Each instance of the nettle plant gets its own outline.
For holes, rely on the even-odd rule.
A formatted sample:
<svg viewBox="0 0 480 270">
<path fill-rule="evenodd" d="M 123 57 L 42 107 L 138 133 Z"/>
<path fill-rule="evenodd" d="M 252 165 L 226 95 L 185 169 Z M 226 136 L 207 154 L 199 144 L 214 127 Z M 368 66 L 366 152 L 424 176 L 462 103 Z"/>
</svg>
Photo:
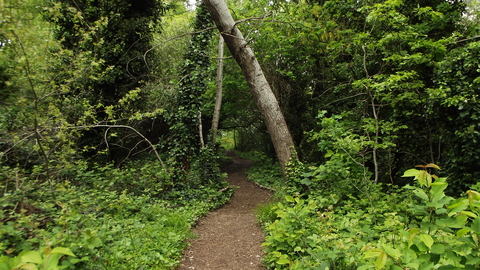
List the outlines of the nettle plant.
<svg viewBox="0 0 480 270">
<path fill-rule="evenodd" d="M 410 169 L 404 173 L 403 177 L 414 177 L 418 184 L 417 186 L 407 186 L 418 199 L 408 206 L 416 220 L 404 230 L 400 231 L 395 235 L 382 235 L 375 247 L 365 247 L 363 258 L 367 261 L 357 269 L 480 269 L 480 193 L 473 190 L 466 191 L 465 196 L 456 199 L 445 195 L 444 191 L 447 187 L 447 179 L 438 177 L 430 172 L 441 169 L 436 165 L 432 164 L 417 166 L 421 169 Z"/>
</svg>

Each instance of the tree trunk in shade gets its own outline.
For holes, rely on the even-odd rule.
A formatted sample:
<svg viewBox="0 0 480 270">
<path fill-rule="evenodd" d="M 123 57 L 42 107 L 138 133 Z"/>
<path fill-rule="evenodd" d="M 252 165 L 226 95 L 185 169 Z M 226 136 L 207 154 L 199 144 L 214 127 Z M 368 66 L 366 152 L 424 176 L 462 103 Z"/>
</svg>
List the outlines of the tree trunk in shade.
<svg viewBox="0 0 480 270">
<path fill-rule="evenodd" d="M 294 143 L 285 120 L 281 111 L 277 100 L 270 87 L 258 62 L 253 52 L 247 43 L 239 29 L 238 29 L 224 0 L 203 0 L 217 27 L 224 39 L 226 44 L 234 58 L 241 68 L 248 84 L 251 92 L 263 117 L 272 141 L 283 171 L 285 176 L 285 166 L 292 156 L 294 150 Z"/>
</svg>

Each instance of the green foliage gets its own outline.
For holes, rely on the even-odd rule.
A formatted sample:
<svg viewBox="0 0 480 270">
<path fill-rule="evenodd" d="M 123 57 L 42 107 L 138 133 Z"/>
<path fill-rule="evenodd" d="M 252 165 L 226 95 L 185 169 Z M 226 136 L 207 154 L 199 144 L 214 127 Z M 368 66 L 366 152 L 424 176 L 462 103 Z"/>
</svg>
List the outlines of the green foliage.
<svg viewBox="0 0 480 270">
<path fill-rule="evenodd" d="M 140 86 L 149 79 L 149 65 L 154 64 L 153 54 L 143 55 L 150 48 L 154 30 L 157 26 L 164 8 L 160 1 L 152 0 L 139 3 L 127 0 L 109 1 L 66 1 L 54 1 L 48 9 L 47 17 L 56 24 L 55 33 L 55 38 L 59 40 L 63 48 L 71 52 L 70 58 L 66 54 L 64 60 L 71 62 L 77 53 L 89 54 L 93 61 L 92 66 L 99 65 L 103 76 L 82 77 L 82 88 L 97 92 L 90 96 L 106 106 L 114 104 L 125 95 L 128 91 Z M 61 77 L 55 81 L 63 84 Z M 72 89 L 78 93 L 81 89 Z"/>
<path fill-rule="evenodd" d="M 25 269 L 39 269 L 52 270 L 59 269 L 59 261 L 65 256 L 70 256 L 67 260 L 69 264 L 75 259 L 71 257 L 76 257 L 71 251 L 70 249 L 61 247 L 56 247 L 52 249 L 51 247 L 46 247 L 39 251 L 23 251 L 17 256 L 13 258 L 6 256 L 0 257 L 0 269 L 4 270 Z"/>
<path fill-rule="evenodd" d="M 35 176 L 18 171 L 11 173 L 9 168 L 4 168 L 2 179 L 3 189 L 8 191 L 0 200 L 2 207 L 0 234 L 1 244 L 0 251 L 17 257 L 23 251 L 36 249 L 46 245 L 67 247 L 78 257 L 60 261 L 59 268 L 66 269 L 136 269 L 142 268 L 173 269 L 178 263 L 186 244 L 185 240 L 193 236 L 190 230 L 193 223 L 210 210 L 218 207 L 228 201 L 233 192 L 224 181 L 218 181 L 221 177 L 219 171 L 206 168 L 204 172 L 195 166 L 190 175 L 197 185 L 180 189 L 178 185 L 173 185 L 169 174 L 156 162 L 148 160 L 126 163 L 124 169 L 111 166 L 101 166 L 89 168 L 87 162 L 80 162 L 64 169 L 61 173 L 63 181 L 54 185 L 54 193 L 50 192 L 49 184 L 42 184 L 35 180 Z"/>
<path fill-rule="evenodd" d="M 325 150 L 314 146 L 319 142 L 309 140 L 310 134 L 305 135 L 305 130 L 320 133 L 324 126 L 316 125 L 318 112 L 327 111 L 326 118 L 341 116 L 343 128 L 359 141 L 361 151 L 351 154 L 356 161 L 362 155 L 374 180 L 386 183 L 405 184 L 400 174 L 413 163 L 440 163 L 456 183 L 449 186 L 449 193 L 459 193 L 476 180 L 477 166 L 472 163 L 478 155 L 473 145 L 477 140 L 475 113 L 477 103 L 472 94 L 478 88 L 474 82 L 478 75 L 475 68 L 476 50 L 478 25 L 476 16 L 465 16 L 465 1 L 446 1 L 442 0 L 422 1 L 322 1 L 297 2 L 273 1 L 248 1 L 238 13 L 245 17 L 258 17 L 268 12 L 272 15 L 257 23 L 253 22 L 242 26 L 251 31 L 252 46 L 259 54 L 259 60 L 276 94 L 298 147 L 299 155 L 305 163 L 324 162 Z M 447 104 L 450 96 L 454 102 L 463 100 L 462 105 Z"/>
<path fill-rule="evenodd" d="M 191 159 L 203 155 L 199 152 L 202 147 L 200 137 L 200 128 L 202 116 L 201 111 L 203 102 L 202 96 L 206 91 L 207 77 L 209 66 L 209 59 L 206 52 L 211 39 L 211 31 L 202 31 L 213 24 L 207 9 L 204 4 L 200 3 L 197 8 L 197 12 L 194 24 L 194 28 L 195 32 L 192 37 L 189 48 L 185 55 L 185 62 L 181 72 L 182 79 L 179 84 L 176 104 L 177 108 L 169 117 L 171 136 L 169 147 L 171 157 L 176 163 L 179 168 L 183 169 L 183 172 L 188 172 L 190 168 Z M 181 175 L 176 178 L 181 179 Z M 180 174 L 182 170 L 178 170 Z"/>
<path fill-rule="evenodd" d="M 415 177 L 416 185 L 400 189 L 391 187 L 385 192 L 378 185 L 357 196 L 343 192 L 338 188 L 325 188 L 304 198 L 297 195 L 287 195 L 281 202 L 269 204 L 262 209 L 262 217 L 267 233 L 265 247 L 267 254 L 265 261 L 271 269 L 455 269 L 476 269 L 480 266 L 479 235 L 480 194 L 472 189 L 464 196 L 456 199 L 444 194 L 447 184 L 446 178 L 439 178 L 429 171 L 440 169 L 436 164 L 429 164 L 420 169 L 412 169 L 405 172 L 404 177 Z M 345 187 L 345 183 L 340 182 L 336 185 Z"/>
<path fill-rule="evenodd" d="M 285 181 L 282 175 L 281 169 L 278 163 L 271 158 L 267 157 L 267 155 L 261 152 L 253 151 L 254 152 L 242 153 L 239 154 L 243 157 L 253 161 L 253 164 L 249 167 L 247 171 L 247 175 L 248 179 L 261 185 L 278 191 L 280 192 L 283 187 L 285 187 Z"/>
</svg>

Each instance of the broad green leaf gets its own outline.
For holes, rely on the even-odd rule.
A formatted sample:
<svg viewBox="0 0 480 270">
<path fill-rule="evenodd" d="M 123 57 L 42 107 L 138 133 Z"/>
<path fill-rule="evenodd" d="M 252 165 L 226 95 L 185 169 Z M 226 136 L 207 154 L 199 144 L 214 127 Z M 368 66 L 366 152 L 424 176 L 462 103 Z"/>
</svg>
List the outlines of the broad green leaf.
<svg viewBox="0 0 480 270">
<path fill-rule="evenodd" d="M 440 182 L 436 182 L 431 184 L 431 188 L 430 193 L 432 196 L 432 202 L 437 202 L 441 200 L 441 199 L 445 197 L 445 195 L 443 191 L 447 188 L 448 184 L 446 183 Z"/>
<path fill-rule="evenodd" d="M 330 157 L 335 153 L 331 150 L 328 150 L 324 157 L 326 158 Z"/>
<path fill-rule="evenodd" d="M 394 248 L 389 245 L 385 244 L 386 245 L 382 245 L 383 250 L 390 256 L 396 259 L 400 258 L 402 254 L 401 254 L 400 250 Z"/>
<path fill-rule="evenodd" d="M 469 228 L 464 228 L 462 229 L 458 231 L 457 230 L 456 236 L 459 238 L 463 236 L 471 231 Z"/>
<path fill-rule="evenodd" d="M 300 183 L 309 186 L 307 185 L 311 185 L 313 182 L 308 178 L 305 178 L 301 180 Z"/>
<path fill-rule="evenodd" d="M 25 263 L 32 263 L 41 264 L 43 260 L 42 259 L 41 255 L 36 251 L 23 251 L 17 256 L 20 257 L 21 261 Z"/>
<path fill-rule="evenodd" d="M 59 253 L 53 253 L 46 259 L 45 260 L 46 262 L 44 266 L 45 269 L 57 269 L 59 262 L 59 261 L 63 256 L 63 254 Z"/>
<path fill-rule="evenodd" d="M 411 170 L 407 170 L 402 177 L 414 176 L 415 178 L 415 179 L 419 181 L 420 186 L 427 186 L 427 182 L 428 182 L 428 186 L 431 182 L 431 177 L 429 173 L 428 175 L 428 172 L 424 170 L 410 169 Z"/>
<path fill-rule="evenodd" d="M 419 269 L 424 270 L 429 270 L 434 269 L 434 266 L 433 262 L 428 261 L 430 260 L 429 257 L 431 256 L 424 256 L 427 258 L 421 260 L 423 260 L 423 263 L 420 264 Z M 428 253 L 427 255 L 429 255 Z"/>
<path fill-rule="evenodd" d="M 474 213 L 470 211 L 462 211 L 461 214 L 465 215 L 472 218 L 477 218 L 478 216 Z"/>
<path fill-rule="evenodd" d="M 435 164 L 431 163 L 426 165 L 425 164 L 425 168 L 434 168 L 440 170 L 441 170 L 439 166 Z"/>
<path fill-rule="evenodd" d="M 384 252 L 380 252 L 380 254 L 377 258 L 375 262 L 377 269 L 383 269 L 385 267 L 387 260 L 387 254 Z"/>
<path fill-rule="evenodd" d="M 431 248 L 434 242 L 433 238 L 429 235 L 425 234 L 421 234 L 419 237 L 422 242 L 429 248 Z"/>
<path fill-rule="evenodd" d="M 425 201 L 428 201 L 429 199 L 427 195 L 424 191 L 420 189 L 417 189 L 413 191 L 415 195 Z"/>
<path fill-rule="evenodd" d="M 467 258 L 466 263 L 464 264 L 469 265 L 474 265 L 480 263 L 480 258 L 478 257 L 474 257 L 470 255 L 468 255 Z"/>
<path fill-rule="evenodd" d="M 416 252 L 409 248 L 410 249 L 404 249 L 403 251 L 404 253 L 402 254 L 405 262 L 408 264 L 413 261 L 417 258 L 417 256 Z"/>
<path fill-rule="evenodd" d="M 277 264 L 283 265 L 291 263 L 289 262 L 291 261 L 287 258 L 284 258 L 277 260 Z"/>
<path fill-rule="evenodd" d="M 421 176 L 425 178 L 427 188 L 428 187 L 430 187 L 432 183 L 432 175 L 430 174 L 426 171 L 423 172 L 425 173 Z M 421 180 L 419 177 L 419 182 L 420 184 Z"/>
<path fill-rule="evenodd" d="M 286 196 L 285 197 L 286 201 L 288 202 L 292 202 L 293 203 L 295 201 L 293 197 L 289 195 L 288 195 Z"/>
<path fill-rule="evenodd" d="M 475 233 L 480 234 L 480 217 L 476 217 L 472 222 L 470 227 Z"/>
<path fill-rule="evenodd" d="M 44 257 L 45 257 L 51 254 L 52 248 L 49 246 L 48 246 L 44 248 L 43 251 Z"/>
<path fill-rule="evenodd" d="M 379 256 L 383 251 L 379 249 L 370 249 L 366 251 L 365 250 L 363 257 L 364 258 L 375 258 Z"/>
<path fill-rule="evenodd" d="M 447 266 L 442 266 L 437 269 L 439 270 L 459 270 L 460 268 L 450 265 L 445 265 Z"/>
<path fill-rule="evenodd" d="M 54 248 L 51 252 L 53 254 L 62 254 L 74 257 L 76 257 L 69 248 L 59 247 Z"/>
<path fill-rule="evenodd" d="M 454 204 L 449 205 L 447 209 L 451 209 L 448 215 L 448 216 L 452 216 L 464 210 L 468 207 L 468 200 L 463 198 L 452 202 Z"/>
<path fill-rule="evenodd" d="M 462 228 L 465 224 L 466 219 L 458 219 L 458 215 L 457 217 L 448 217 L 440 219 L 437 220 L 437 225 L 452 228 Z"/>
<path fill-rule="evenodd" d="M 410 169 L 406 171 L 405 171 L 403 175 L 401 176 L 404 177 L 418 177 L 418 175 L 419 175 L 421 171 L 416 169 Z"/>
<path fill-rule="evenodd" d="M 7 256 L 2 256 L 0 259 L 0 270 L 9 270 L 13 267 L 10 267 L 8 263 L 9 259 Z"/>
<path fill-rule="evenodd" d="M 436 243 L 432 245 L 431 252 L 435 254 L 443 254 L 445 251 L 445 247 L 444 245 L 439 243 Z"/>
<path fill-rule="evenodd" d="M 38 267 L 34 264 L 30 263 L 26 263 L 28 264 L 23 265 L 18 269 L 22 270 L 38 270 Z"/>
</svg>

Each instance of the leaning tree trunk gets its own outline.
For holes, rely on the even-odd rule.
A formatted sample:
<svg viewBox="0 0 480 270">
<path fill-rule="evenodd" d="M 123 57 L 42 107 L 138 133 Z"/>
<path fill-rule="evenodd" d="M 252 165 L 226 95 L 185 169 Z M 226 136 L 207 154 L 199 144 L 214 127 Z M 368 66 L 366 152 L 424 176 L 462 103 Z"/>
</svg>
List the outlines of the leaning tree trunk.
<svg viewBox="0 0 480 270">
<path fill-rule="evenodd" d="M 220 35 L 218 46 L 218 59 L 216 89 L 216 95 L 214 111 L 212 122 L 212 126 L 211 130 L 212 134 L 212 143 L 215 144 L 217 136 L 220 113 L 222 101 L 223 76 L 223 70 L 224 40 L 222 36 Z"/>
<path fill-rule="evenodd" d="M 235 59 L 241 68 L 260 111 L 263 117 L 285 176 L 285 166 L 291 157 L 294 150 L 294 144 L 288 128 L 275 96 L 272 91 L 254 54 L 236 25 L 226 4 L 225 0 L 203 0 L 217 27 L 224 39 L 227 46 Z"/>
</svg>

